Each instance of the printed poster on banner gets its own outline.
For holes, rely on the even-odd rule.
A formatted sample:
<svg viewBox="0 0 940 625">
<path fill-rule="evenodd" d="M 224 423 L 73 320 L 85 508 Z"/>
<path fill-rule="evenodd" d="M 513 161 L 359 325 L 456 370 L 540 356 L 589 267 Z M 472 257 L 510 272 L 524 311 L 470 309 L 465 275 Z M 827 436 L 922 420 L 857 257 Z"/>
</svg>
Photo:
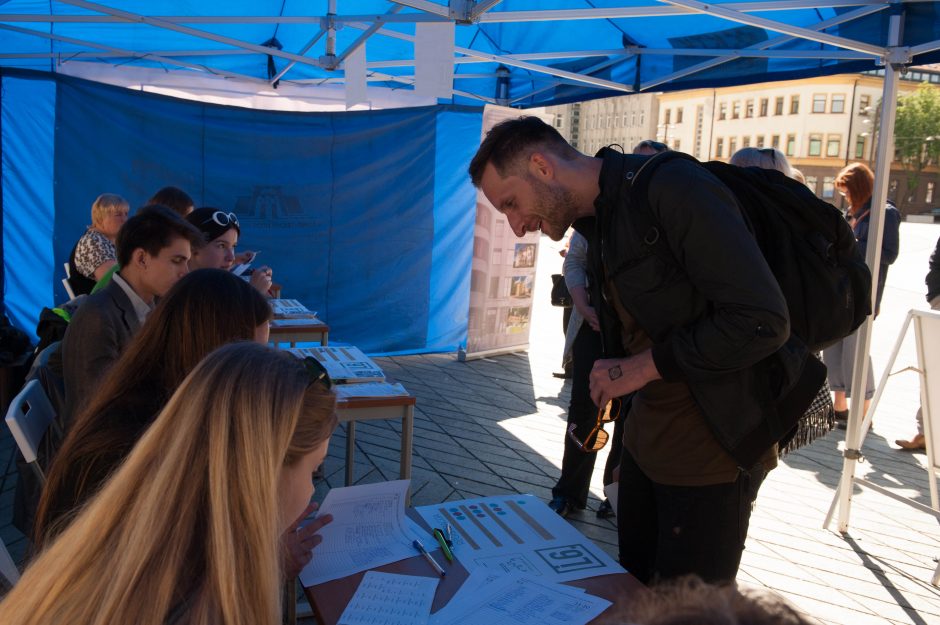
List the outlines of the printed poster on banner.
<svg viewBox="0 0 940 625">
<path fill-rule="evenodd" d="M 500 353 L 523 351 L 528 348 L 534 286 L 540 232 L 532 232 L 519 239 L 514 235 L 505 217 L 497 211 L 478 189 L 474 235 L 467 345 L 458 355 L 461 360 Z M 484 109 L 481 140 L 494 125 L 507 119 L 528 115 L 540 116 L 550 124 L 555 117 L 539 109 L 522 111 L 511 108 L 488 105 Z"/>
</svg>

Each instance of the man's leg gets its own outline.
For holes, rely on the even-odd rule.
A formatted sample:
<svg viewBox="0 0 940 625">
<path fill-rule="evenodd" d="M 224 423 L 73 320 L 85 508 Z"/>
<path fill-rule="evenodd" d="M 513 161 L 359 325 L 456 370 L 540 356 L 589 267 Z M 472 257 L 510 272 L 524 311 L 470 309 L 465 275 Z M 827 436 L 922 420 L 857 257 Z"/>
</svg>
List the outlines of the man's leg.
<svg viewBox="0 0 940 625">
<path fill-rule="evenodd" d="M 654 486 L 659 521 L 656 559 L 654 567 L 656 579 L 668 579 L 687 574 L 696 574 L 709 583 L 733 581 L 736 576 L 746 539 L 752 506 L 765 475 L 763 467 L 758 464 L 749 472 L 742 472 L 734 483 L 700 487 Z"/>
<path fill-rule="evenodd" d="M 655 486 L 636 464 L 628 450 L 624 448 L 621 454 L 621 464 L 618 497 L 617 521 L 618 527 L 619 561 L 622 566 L 644 584 L 649 584 L 653 579 L 657 542 L 657 514 L 654 490 Z"/>
<path fill-rule="evenodd" d="M 599 334 L 591 329 L 587 323 L 583 323 L 572 347 L 573 361 L 573 372 L 571 396 L 567 423 L 576 425 L 575 434 L 582 442 L 593 427 L 597 416 L 597 409 L 590 397 L 589 376 L 595 360 L 599 358 L 600 350 Z M 564 497 L 572 507 L 582 508 L 586 506 L 590 481 L 597 453 L 585 453 L 572 442 L 566 432 L 561 476 L 557 484 L 552 490 L 553 498 Z"/>
</svg>

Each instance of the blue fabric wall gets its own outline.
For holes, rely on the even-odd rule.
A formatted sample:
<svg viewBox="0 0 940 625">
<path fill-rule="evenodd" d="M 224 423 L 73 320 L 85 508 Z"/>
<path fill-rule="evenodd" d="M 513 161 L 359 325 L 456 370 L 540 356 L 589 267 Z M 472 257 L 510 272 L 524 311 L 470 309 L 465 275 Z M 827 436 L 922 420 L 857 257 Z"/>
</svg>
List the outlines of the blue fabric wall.
<svg viewBox="0 0 940 625">
<path fill-rule="evenodd" d="M 5 78 L 4 82 L 44 84 L 42 111 L 54 107 L 54 139 L 33 145 L 20 173 L 4 172 L 4 223 L 32 222 L 21 198 L 29 190 L 54 196 L 53 249 L 25 273 L 5 245 L 4 263 L 8 278 L 16 271 L 32 288 L 27 292 L 8 279 L 5 298 L 17 325 L 32 330 L 38 309 L 54 302 L 48 287 L 90 219 L 90 205 L 101 192 L 120 193 L 138 208 L 159 188 L 170 183 L 187 191 L 197 203 L 236 211 L 242 226 L 241 248 L 261 251 L 256 264 L 270 264 L 284 296 L 299 299 L 330 323 L 331 337 L 376 353 L 452 350 L 465 339 L 475 196 L 465 170 L 479 142 L 480 110 L 450 107 L 325 114 L 267 112 L 194 103 L 67 78 Z M 7 121 L 30 105 L 16 89 L 4 102 L 4 163 L 8 149 L 34 140 L 38 129 Z M 38 222 L 23 245 L 31 249 L 48 248 L 50 229 Z M 39 135 L 51 135 L 52 120 L 48 114 Z M 66 296 L 56 283 L 55 302 Z M 54 180 L 42 175 L 53 163 Z"/>
</svg>

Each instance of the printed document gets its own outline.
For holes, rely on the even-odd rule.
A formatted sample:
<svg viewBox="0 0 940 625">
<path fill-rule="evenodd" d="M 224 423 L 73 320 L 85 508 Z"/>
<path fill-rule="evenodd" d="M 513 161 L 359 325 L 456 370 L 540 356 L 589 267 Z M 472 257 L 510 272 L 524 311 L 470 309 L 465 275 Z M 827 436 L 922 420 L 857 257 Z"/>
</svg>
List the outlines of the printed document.
<svg viewBox="0 0 940 625">
<path fill-rule="evenodd" d="M 306 586 L 311 586 L 417 555 L 404 510 L 404 504 L 410 480 L 393 481 L 330 489 L 317 514 L 333 514 L 333 521 L 319 531 L 323 541 L 314 550 L 312 559 L 300 574 L 301 582 Z"/>
<path fill-rule="evenodd" d="M 337 625 L 425 625 L 428 621 L 432 603 L 440 578 L 367 571 L 355 593 L 339 620 Z"/>
</svg>

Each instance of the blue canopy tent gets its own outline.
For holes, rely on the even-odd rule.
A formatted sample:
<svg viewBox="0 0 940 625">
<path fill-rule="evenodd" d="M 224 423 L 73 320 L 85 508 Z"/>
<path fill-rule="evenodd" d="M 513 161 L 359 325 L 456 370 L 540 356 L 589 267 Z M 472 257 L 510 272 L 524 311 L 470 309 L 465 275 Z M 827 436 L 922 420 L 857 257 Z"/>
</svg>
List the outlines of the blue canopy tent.
<svg viewBox="0 0 940 625">
<path fill-rule="evenodd" d="M 375 352 L 453 350 L 466 336 L 474 193 L 463 172 L 479 138 L 480 107 L 485 104 L 531 107 L 644 91 L 738 84 L 886 67 L 888 71 L 940 59 L 940 3 L 914 0 L 777 0 L 707 4 L 693 0 L 502 0 L 397 0 L 231 0 L 226 2 L 35 0 L 0 0 L 0 44 L 4 297 L 7 311 L 26 330 L 41 306 L 55 302 L 56 271 L 86 222 L 87 206 L 100 191 L 122 192 L 138 205 L 156 188 L 170 182 L 193 191 L 198 203 L 230 207 L 248 214 L 244 243 L 265 249 L 263 259 L 276 267 L 289 292 L 327 315 L 341 336 Z M 328 113 L 271 112 L 212 106 L 210 94 L 238 89 L 250 104 L 307 111 L 317 107 L 282 103 L 317 100 Z M 199 104 L 83 82 L 66 76 L 86 77 L 143 91 L 184 92 Z M 269 215 L 259 208 L 274 202 L 278 211 Z"/>
</svg>

